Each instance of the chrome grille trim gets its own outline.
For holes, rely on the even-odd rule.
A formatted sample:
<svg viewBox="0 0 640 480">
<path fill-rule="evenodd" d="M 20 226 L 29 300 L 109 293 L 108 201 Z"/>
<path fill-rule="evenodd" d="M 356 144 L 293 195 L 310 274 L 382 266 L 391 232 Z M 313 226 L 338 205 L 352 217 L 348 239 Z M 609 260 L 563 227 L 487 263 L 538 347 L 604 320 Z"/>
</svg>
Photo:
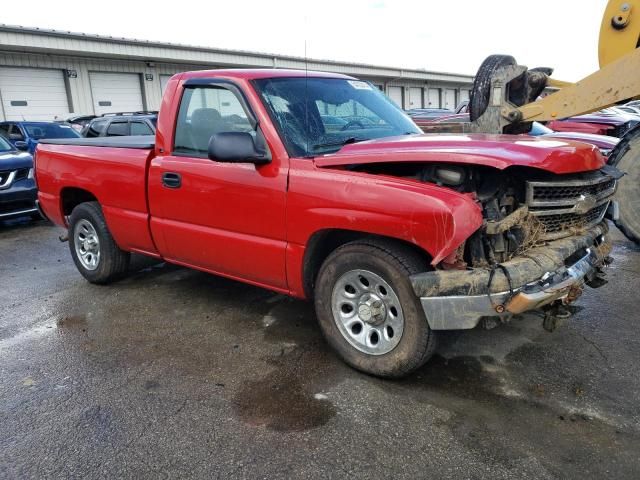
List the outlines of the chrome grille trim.
<svg viewBox="0 0 640 480">
<path fill-rule="evenodd" d="M 2 175 L 0 178 L 0 190 L 7 189 L 11 186 L 14 180 L 17 173 L 17 172 L 18 171 L 14 170 L 12 171 L 6 171 L 2 172 L 1 171 Z"/>
<path fill-rule="evenodd" d="M 611 196 L 615 193 L 617 183 L 613 177 L 603 175 L 603 177 L 591 179 L 582 179 L 555 181 L 527 181 L 527 206 L 532 207 L 567 206 L 573 206 L 580 199 L 580 195 L 589 194 L 595 196 L 598 201 Z M 578 193 L 574 196 L 567 198 L 558 197 L 544 200 L 539 200 L 541 189 L 559 189 L 563 188 L 567 190 L 575 189 Z M 551 196 L 554 194 L 550 193 L 546 196 Z"/>
<path fill-rule="evenodd" d="M 612 197 L 616 191 L 617 183 L 614 178 L 601 172 L 595 175 L 586 174 L 583 178 L 563 178 L 559 176 L 557 180 L 543 181 L 528 181 L 526 185 L 526 199 L 530 214 L 538 219 L 545 229 L 544 240 L 554 240 L 572 235 L 594 226 L 603 221 Z"/>
</svg>

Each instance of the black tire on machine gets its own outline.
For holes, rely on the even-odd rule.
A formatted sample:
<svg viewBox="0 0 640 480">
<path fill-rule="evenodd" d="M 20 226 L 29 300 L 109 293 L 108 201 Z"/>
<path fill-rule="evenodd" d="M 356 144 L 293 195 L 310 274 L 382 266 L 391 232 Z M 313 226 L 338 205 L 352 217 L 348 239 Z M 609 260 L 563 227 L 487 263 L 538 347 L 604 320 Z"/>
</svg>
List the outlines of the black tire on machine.
<svg viewBox="0 0 640 480">
<path fill-rule="evenodd" d="M 469 109 L 470 119 L 472 122 L 478 119 L 485 111 L 489 103 L 492 79 L 496 71 L 503 67 L 516 65 L 516 61 L 513 56 L 503 55 L 491 55 L 484 60 L 476 74 L 470 95 Z"/>
<path fill-rule="evenodd" d="M 626 174 L 619 181 L 616 197 L 619 209 L 619 218 L 614 221 L 616 225 L 628 239 L 640 245 L 640 124 L 624 136 L 610 155 L 608 163 L 613 165 Z"/>
</svg>

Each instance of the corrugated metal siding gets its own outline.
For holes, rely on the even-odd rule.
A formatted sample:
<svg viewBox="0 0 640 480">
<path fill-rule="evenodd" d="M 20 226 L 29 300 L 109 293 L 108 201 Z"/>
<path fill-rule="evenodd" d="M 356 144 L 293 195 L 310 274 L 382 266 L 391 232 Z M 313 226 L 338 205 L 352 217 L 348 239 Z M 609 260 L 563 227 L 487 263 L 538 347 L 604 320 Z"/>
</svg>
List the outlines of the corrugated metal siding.
<svg viewBox="0 0 640 480">
<path fill-rule="evenodd" d="M 0 65 L 75 70 L 78 78 L 68 78 L 73 114 L 94 114 L 89 78 L 89 71 L 136 73 L 144 78 L 144 74 L 153 74 L 153 80 L 142 81 L 144 101 L 149 110 L 159 110 L 162 97 L 160 75 L 171 75 L 182 71 L 234 67 L 292 68 L 329 71 L 357 76 L 382 86 L 387 94 L 390 87 L 402 87 L 404 98 L 409 98 L 409 88 L 437 89 L 469 90 L 472 80 L 470 76 L 411 70 L 402 70 L 376 66 L 343 64 L 338 62 L 311 60 L 245 52 L 222 51 L 192 47 L 153 44 L 72 34 L 25 31 L 11 27 L 0 26 Z"/>
</svg>

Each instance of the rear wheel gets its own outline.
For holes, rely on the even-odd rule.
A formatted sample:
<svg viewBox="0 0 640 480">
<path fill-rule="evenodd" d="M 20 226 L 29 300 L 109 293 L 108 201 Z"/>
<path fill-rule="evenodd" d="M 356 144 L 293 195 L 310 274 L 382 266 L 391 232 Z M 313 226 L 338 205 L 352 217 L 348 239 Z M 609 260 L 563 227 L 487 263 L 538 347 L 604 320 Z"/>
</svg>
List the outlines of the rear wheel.
<svg viewBox="0 0 640 480">
<path fill-rule="evenodd" d="M 640 243 L 640 127 L 625 136 L 612 154 L 610 162 L 627 175 L 620 179 L 616 198 L 619 208 L 619 218 L 615 222 L 616 226 L 623 232 L 625 236 L 636 243 Z"/>
<path fill-rule="evenodd" d="M 426 270 L 428 266 L 422 257 L 408 247 L 382 240 L 352 242 L 336 249 L 327 259 L 321 268 L 316 282 L 315 305 L 320 326 L 328 342 L 350 366 L 367 373 L 384 377 L 401 377 L 423 365 L 435 351 L 435 335 L 430 329 L 419 300 L 414 293 L 409 280 L 410 275 Z"/>
<path fill-rule="evenodd" d="M 107 227 L 100 205 L 96 202 L 87 202 L 79 205 L 74 208 L 69 221 L 69 246 L 73 260 L 81 274 L 91 283 L 104 284 L 119 278 L 127 271 L 130 255 L 117 246 Z"/>
</svg>

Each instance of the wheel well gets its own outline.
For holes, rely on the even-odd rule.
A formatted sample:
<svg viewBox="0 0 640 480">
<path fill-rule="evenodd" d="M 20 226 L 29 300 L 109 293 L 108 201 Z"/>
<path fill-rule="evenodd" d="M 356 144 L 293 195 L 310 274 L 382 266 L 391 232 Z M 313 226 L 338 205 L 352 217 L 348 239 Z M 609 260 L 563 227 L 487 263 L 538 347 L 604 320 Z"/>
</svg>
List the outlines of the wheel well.
<svg viewBox="0 0 640 480">
<path fill-rule="evenodd" d="M 383 239 L 410 248 L 424 257 L 426 264 L 430 264 L 431 260 L 431 256 L 425 251 L 416 245 L 406 241 L 391 237 L 362 232 L 338 229 L 330 229 L 317 232 L 309 239 L 305 251 L 303 266 L 303 285 L 306 298 L 313 298 L 315 283 L 319 270 L 326 259 L 333 251 L 344 244 L 358 240 L 373 239 Z"/>
<path fill-rule="evenodd" d="M 63 214 L 65 216 L 69 216 L 75 207 L 82 203 L 93 201 L 97 201 L 97 198 L 90 192 L 83 189 L 72 187 L 67 187 L 62 190 L 61 197 L 60 195 Z"/>
</svg>

